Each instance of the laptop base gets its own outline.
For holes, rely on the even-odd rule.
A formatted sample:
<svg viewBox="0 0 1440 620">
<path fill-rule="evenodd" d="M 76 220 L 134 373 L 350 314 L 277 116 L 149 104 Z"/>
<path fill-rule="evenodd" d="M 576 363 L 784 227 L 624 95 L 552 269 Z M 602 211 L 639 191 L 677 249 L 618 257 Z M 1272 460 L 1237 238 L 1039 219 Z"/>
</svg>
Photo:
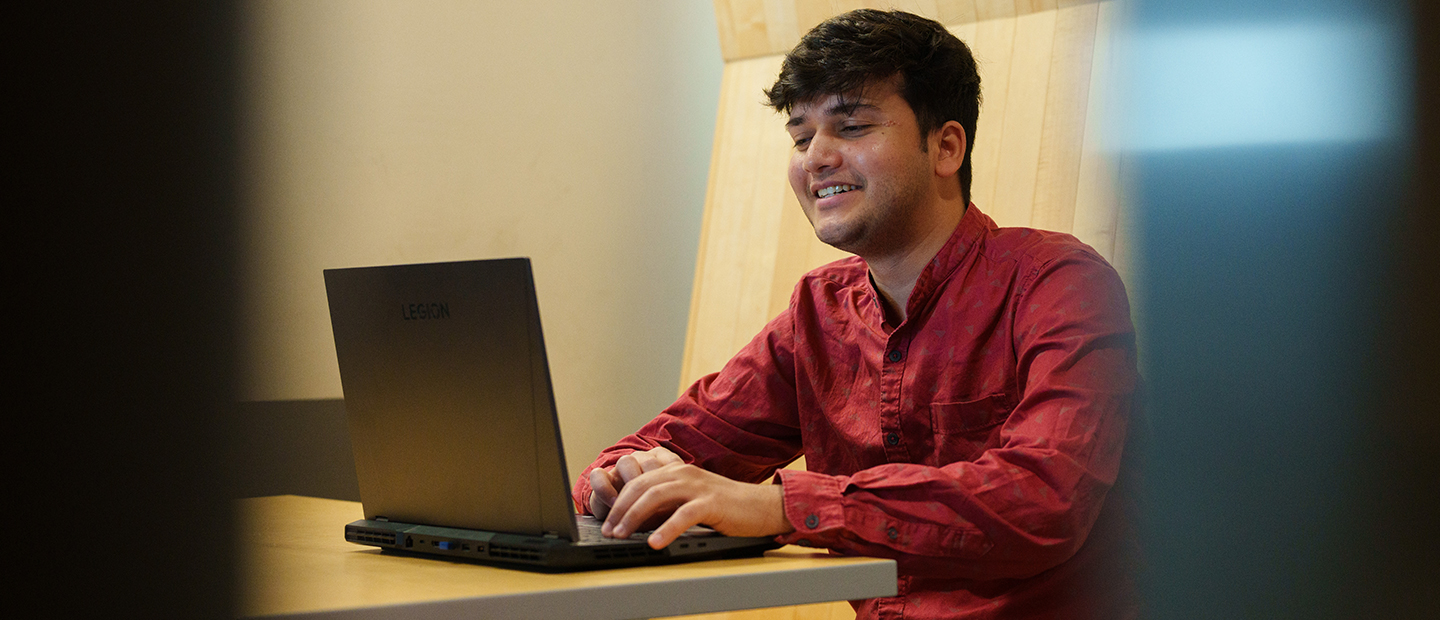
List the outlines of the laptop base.
<svg viewBox="0 0 1440 620">
<path fill-rule="evenodd" d="M 779 543 L 760 544 L 753 538 L 719 536 L 683 537 L 664 549 L 655 550 L 642 541 L 625 539 L 591 543 L 575 543 L 559 537 L 522 535 L 372 520 L 358 520 L 345 526 L 345 539 L 350 542 L 403 553 L 436 556 L 521 568 L 561 571 L 572 571 L 726 558 L 759 556 L 766 550 L 779 547 Z"/>
</svg>

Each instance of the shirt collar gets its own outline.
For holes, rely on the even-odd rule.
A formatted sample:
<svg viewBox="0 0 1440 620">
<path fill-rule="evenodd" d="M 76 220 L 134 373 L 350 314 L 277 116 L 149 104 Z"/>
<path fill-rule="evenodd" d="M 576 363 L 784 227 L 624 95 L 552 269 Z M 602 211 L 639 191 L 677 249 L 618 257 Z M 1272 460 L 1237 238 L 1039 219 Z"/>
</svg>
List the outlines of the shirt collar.
<svg viewBox="0 0 1440 620">
<path fill-rule="evenodd" d="M 978 210 L 973 203 L 970 203 L 957 226 L 943 246 L 921 272 L 908 299 L 906 313 L 908 317 L 913 317 L 929 305 L 933 296 L 951 276 L 961 264 L 965 263 L 973 250 L 977 247 L 983 235 L 996 226 L 992 219 Z"/>
</svg>

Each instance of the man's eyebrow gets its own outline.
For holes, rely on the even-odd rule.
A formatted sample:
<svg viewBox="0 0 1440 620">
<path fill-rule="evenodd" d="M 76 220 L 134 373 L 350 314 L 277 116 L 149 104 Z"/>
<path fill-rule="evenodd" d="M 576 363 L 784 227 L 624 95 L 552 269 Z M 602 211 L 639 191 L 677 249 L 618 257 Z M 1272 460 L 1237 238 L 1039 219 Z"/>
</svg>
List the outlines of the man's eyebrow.
<svg viewBox="0 0 1440 620">
<path fill-rule="evenodd" d="M 839 101 L 827 108 L 823 114 L 827 117 L 848 116 L 852 115 L 861 110 L 879 110 L 879 106 L 865 102 L 864 101 Z M 804 123 L 804 117 L 799 115 L 790 117 L 786 124 L 786 128 L 798 126 Z"/>
<path fill-rule="evenodd" d="M 826 110 L 827 116 L 850 116 L 863 109 L 867 111 L 880 109 L 877 105 L 872 104 L 857 100 L 842 101 L 837 102 Z"/>
</svg>

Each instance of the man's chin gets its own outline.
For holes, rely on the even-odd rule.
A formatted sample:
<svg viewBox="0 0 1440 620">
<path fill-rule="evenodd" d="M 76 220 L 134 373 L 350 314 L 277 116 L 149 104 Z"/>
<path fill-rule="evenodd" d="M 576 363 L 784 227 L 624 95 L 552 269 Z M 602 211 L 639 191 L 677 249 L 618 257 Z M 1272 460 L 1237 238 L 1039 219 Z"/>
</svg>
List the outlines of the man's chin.
<svg viewBox="0 0 1440 620">
<path fill-rule="evenodd" d="M 853 227 L 835 226 L 829 226 L 821 225 L 814 228 L 817 239 L 829 246 L 848 252 L 855 253 L 855 248 L 859 247 L 863 235 Z"/>
</svg>

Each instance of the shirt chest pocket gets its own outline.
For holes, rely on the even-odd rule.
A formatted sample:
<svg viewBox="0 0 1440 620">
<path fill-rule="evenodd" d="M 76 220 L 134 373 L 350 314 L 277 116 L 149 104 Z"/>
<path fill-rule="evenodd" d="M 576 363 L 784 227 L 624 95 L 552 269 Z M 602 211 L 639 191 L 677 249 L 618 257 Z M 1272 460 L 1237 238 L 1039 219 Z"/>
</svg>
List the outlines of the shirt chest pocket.
<svg viewBox="0 0 1440 620">
<path fill-rule="evenodd" d="M 971 401 L 951 403 L 932 403 L 930 407 L 932 428 L 935 436 L 935 450 L 938 461 L 944 463 L 973 460 L 986 450 L 1001 445 L 1000 431 L 1010 412 L 1009 399 L 1002 394 L 995 394 Z"/>
</svg>

